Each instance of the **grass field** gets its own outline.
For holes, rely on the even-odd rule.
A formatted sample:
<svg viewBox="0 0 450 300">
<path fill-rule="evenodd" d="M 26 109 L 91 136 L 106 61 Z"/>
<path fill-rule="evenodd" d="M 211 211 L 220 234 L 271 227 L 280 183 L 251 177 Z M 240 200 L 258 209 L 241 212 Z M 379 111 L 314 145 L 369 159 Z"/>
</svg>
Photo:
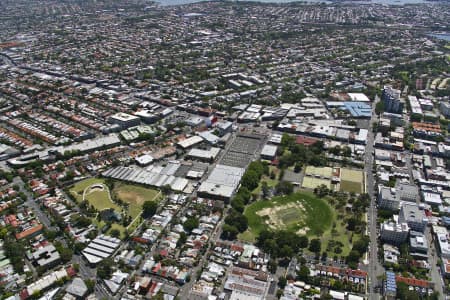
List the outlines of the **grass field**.
<svg viewBox="0 0 450 300">
<path fill-rule="evenodd" d="M 340 190 L 343 191 L 348 192 L 363 193 L 364 191 L 364 175 L 363 171 L 359 170 L 354 170 L 343 168 L 341 168 L 340 171 L 341 182 L 340 183 Z"/>
<path fill-rule="evenodd" d="M 254 240 L 262 230 L 270 228 L 277 230 L 284 229 L 299 234 L 305 234 L 309 236 L 317 236 L 322 234 L 331 227 L 334 217 L 333 210 L 324 200 L 316 198 L 312 193 L 306 192 L 300 192 L 287 196 L 276 197 L 270 200 L 257 201 L 246 208 L 244 213 L 247 217 L 249 222 L 249 231 L 240 236 L 241 239 Z"/>
<path fill-rule="evenodd" d="M 313 189 L 323 184 L 323 185 L 327 186 L 327 188 L 331 189 L 331 181 L 326 179 L 317 178 L 308 176 L 306 176 L 303 178 L 302 187 L 310 189 Z"/>
<path fill-rule="evenodd" d="M 319 175 L 323 177 L 331 178 L 333 174 L 333 168 L 329 167 L 321 167 L 307 166 L 305 170 L 305 174 L 308 175 Z"/>
<path fill-rule="evenodd" d="M 83 201 L 83 194 L 85 199 L 99 211 L 109 208 L 112 208 L 118 212 L 122 211 L 122 208 L 113 202 L 111 200 L 110 196 L 109 191 L 104 183 L 104 179 L 94 178 L 89 178 L 91 179 L 84 180 L 77 183 L 70 189 L 71 194 L 74 195 L 78 202 Z M 89 188 L 94 185 L 103 186 L 103 189 L 97 189 Z"/>
<path fill-rule="evenodd" d="M 326 251 L 329 257 L 333 257 L 334 255 L 345 256 L 350 252 L 352 243 L 360 238 L 358 234 L 353 234 L 347 230 L 344 215 L 338 215 L 337 211 L 327 203 L 327 199 L 322 199 L 318 198 L 312 193 L 304 191 L 300 191 L 288 196 L 275 197 L 270 200 L 263 200 L 255 202 L 248 206 L 244 213 L 248 217 L 249 229 L 238 236 L 240 240 L 248 242 L 255 242 L 258 235 L 263 229 L 287 230 L 295 234 L 303 235 L 306 234 L 310 239 L 315 238 L 320 238 L 322 245 L 322 251 Z M 342 253 L 335 253 L 336 246 L 330 246 L 339 242 Z M 346 214 L 344 210 L 340 214 Z"/>
<path fill-rule="evenodd" d="M 158 200 L 159 191 L 152 189 L 139 186 L 120 183 L 116 183 L 115 187 L 113 191 L 119 200 L 120 198 L 124 202 L 129 203 L 128 213 L 133 219 L 140 214 L 142 209 L 142 205 L 145 201 L 150 200 L 150 201 L 154 200 Z"/>
<path fill-rule="evenodd" d="M 123 212 L 124 208 L 113 202 L 109 191 L 105 184 L 105 180 L 100 178 L 90 178 L 77 183 L 70 189 L 70 193 L 75 197 L 78 202 L 83 201 L 83 194 L 85 199 L 99 211 L 106 209 L 111 208 L 118 212 Z M 143 203 L 148 200 L 159 201 L 159 191 L 141 186 L 126 184 L 120 182 L 116 182 L 112 192 L 116 198 L 121 200 L 126 203 L 129 203 L 126 214 L 132 217 L 133 221 L 141 213 Z M 125 232 L 125 228 L 121 224 L 113 223 L 109 232 L 113 229 L 118 229 L 123 237 Z M 94 217 L 93 221 L 100 229 L 106 224 L 102 221 L 98 222 Z M 132 223 L 129 229 L 132 230 L 138 226 L 140 222 L 137 219 L 136 222 Z"/>
</svg>

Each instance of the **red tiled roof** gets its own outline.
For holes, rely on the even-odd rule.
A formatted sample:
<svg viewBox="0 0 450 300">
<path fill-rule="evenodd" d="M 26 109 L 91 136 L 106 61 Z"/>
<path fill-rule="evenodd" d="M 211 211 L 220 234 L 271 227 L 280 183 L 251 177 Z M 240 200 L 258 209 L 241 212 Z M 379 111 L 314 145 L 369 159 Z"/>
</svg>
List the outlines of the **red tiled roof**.
<svg viewBox="0 0 450 300">
<path fill-rule="evenodd" d="M 29 236 L 42 230 L 43 229 L 43 225 L 41 224 L 38 225 L 19 233 L 16 234 L 16 239 L 18 239 L 18 240 Z"/>
<path fill-rule="evenodd" d="M 400 276 L 396 276 L 396 282 L 402 282 L 410 286 L 425 288 L 431 288 L 433 287 L 433 283 L 425 280 L 422 280 L 414 278 L 409 278 Z"/>
<path fill-rule="evenodd" d="M 309 146 L 312 145 L 318 141 L 318 139 L 304 136 L 300 135 L 296 137 L 296 144 L 301 144 Z"/>
</svg>

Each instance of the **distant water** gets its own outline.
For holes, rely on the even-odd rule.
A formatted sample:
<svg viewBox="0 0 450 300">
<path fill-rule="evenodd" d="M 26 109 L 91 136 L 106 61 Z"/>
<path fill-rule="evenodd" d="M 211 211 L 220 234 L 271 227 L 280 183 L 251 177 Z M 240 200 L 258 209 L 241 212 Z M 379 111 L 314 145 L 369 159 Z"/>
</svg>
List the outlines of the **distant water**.
<svg viewBox="0 0 450 300">
<path fill-rule="evenodd" d="M 391 5 L 419 4 L 422 3 L 431 3 L 433 2 L 428 2 L 424 0 L 374 0 L 370 1 L 350 1 L 346 3 L 373 3 Z M 164 6 L 173 5 L 177 5 L 193 3 L 200 2 L 209 1 L 207 0 L 155 0 L 159 3 Z M 300 1 L 296 0 L 248 0 L 251 1 L 269 3 L 284 3 L 297 2 L 320 3 L 332 3 L 331 1 L 317 0 Z M 341 1 L 338 3 L 342 3 Z"/>
<path fill-rule="evenodd" d="M 444 40 L 446 41 L 450 41 L 450 33 L 448 34 L 443 33 L 441 34 L 429 34 L 429 36 L 434 37 L 438 39 Z"/>
</svg>

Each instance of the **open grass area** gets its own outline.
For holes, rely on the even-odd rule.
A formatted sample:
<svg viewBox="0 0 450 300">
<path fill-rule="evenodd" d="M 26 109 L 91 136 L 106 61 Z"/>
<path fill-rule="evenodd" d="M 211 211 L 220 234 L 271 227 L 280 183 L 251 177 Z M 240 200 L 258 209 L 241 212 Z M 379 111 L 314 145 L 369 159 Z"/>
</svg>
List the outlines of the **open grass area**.
<svg viewBox="0 0 450 300">
<path fill-rule="evenodd" d="M 244 213 L 248 217 L 249 229 L 238 236 L 240 240 L 248 242 L 255 242 L 257 237 L 261 231 L 265 229 L 281 230 L 288 230 L 294 234 L 307 235 L 310 239 L 315 238 L 320 238 L 322 245 L 322 251 L 326 251 L 329 257 L 338 256 L 347 256 L 351 249 L 352 243 L 361 238 L 359 234 L 354 234 L 347 230 L 345 219 L 348 213 L 344 210 L 338 211 L 328 204 L 327 199 L 320 199 L 310 192 L 304 191 L 300 191 L 288 196 L 275 197 L 270 200 L 263 200 L 255 202 L 248 206 Z M 339 248 L 340 251 L 335 250 Z"/>
<path fill-rule="evenodd" d="M 340 171 L 340 176 L 341 180 L 340 185 L 340 190 L 346 192 L 364 193 L 364 172 L 361 170 L 355 170 L 343 168 L 341 168 Z"/>
<path fill-rule="evenodd" d="M 329 167 L 321 167 L 307 166 L 305 170 L 305 174 L 308 175 L 319 175 L 323 177 L 330 178 L 332 177 L 333 173 L 333 168 Z"/>
<path fill-rule="evenodd" d="M 77 202 L 80 202 L 86 200 L 99 211 L 106 209 L 111 208 L 120 213 L 124 212 L 124 207 L 117 204 L 111 199 L 119 199 L 125 203 L 129 204 L 125 214 L 131 217 L 134 222 L 130 224 L 128 228 L 130 232 L 136 228 L 142 221 L 140 218 L 136 219 L 142 211 L 142 205 L 146 200 L 159 201 L 160 197 L 160 192 L 157 190 L 136 185 L 132 185 L 119 182 L 115 182 L 113 191 L 111 195 L 109 190 L 105 183 L 105 180 L 100 178 L 90 178 L 77 183 L 70 189 L 70 193 L 76 198 Z M 114 229 L 118 229 L 121 233 L 121 237 L 125 237 L 125 227 L 117 223 L 113 223 L 107 233 Z M 96 220 L 96 218 L 92 218 L 95 225 L 100 229 L 105 225 L 105 222 Z"/>
<path fill-rule="evenodd" d="M 78 202 L 86 200 L 92 205 L 99 211 L 101 211 L 105 209 L 112 208 L 118 212 L 122 212 L 122 208 L 111 200 L 111 196 L 107 187 L 104 183 L 104 179 L 94 178 L 90 178 L 77 183 L 70 189 L 70 193 L 75 196 Z"/>
<path fill-rule="evenodd" d="M 124 202 L 129 203 L 128 213 L 133 219 L 138 216 L 141 212 L 143 203 L 148 200 L 153 201 L 157 201 L 159 197 L 159 191 L 153 189 L 147 188 L 140 186 L 121 183 L 116 183 L 113 191 L 118 199 L 122 200 Z"/>
<path fill-rule="evenodd" d="M 331 189 L 332 188 L 331 181 L 326 179 L 317 178 L 308 176 L 306 176 L 303 178 L 302 187 L 310 189 L 314 189 L 319 186 L 321 185 L 325 185 L 328 189 Z"/>
<path fill-rule="evenodd" d="M 257 236 L 262 230 L 270 228 L 276 230 L 287 230 L 297 234 L 305 234 L 309 236 L 315 236 L 320 235 L 330 228 L 334 217 L 331 207 L 323 200 L 316 197 L 311 193 L 307 192 L 300 192 L 285 196 L 274 197 L 272 200 L 264 200 L 256 202 L 248 206 L 244 213 L 247 217 L 249 222 L 249 232 L 244 234 L 250 239 Z"/>
</svg>

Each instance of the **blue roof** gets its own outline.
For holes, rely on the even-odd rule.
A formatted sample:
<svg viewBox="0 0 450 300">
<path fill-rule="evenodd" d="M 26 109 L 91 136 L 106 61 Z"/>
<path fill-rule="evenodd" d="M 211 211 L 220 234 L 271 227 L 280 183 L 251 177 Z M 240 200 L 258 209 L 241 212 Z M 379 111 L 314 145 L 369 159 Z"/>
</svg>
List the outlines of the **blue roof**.
<svg viewBox="0 0 450 300">
<path fill-rule="evenodd" d="M 386 278 L 385 289 L 386 291 L 390 291 L 395 292 L 396 290 L 396 284 L 395 273 L 391 271 L 387 271 L 386 274 Z"/>
<path fill-rule="evenodd" d="M 372 111 L 372 107 L 368 104 L 364 102 L 344 102 L 345 107 L 350 113 L 353 117 L 371 117 Z"/>
<path fill-rule="evenodd" d="M 444 216 L 442 218 L 442 222 L 446 224 L 450 224 L 450 217 Z"/>
</svg>

